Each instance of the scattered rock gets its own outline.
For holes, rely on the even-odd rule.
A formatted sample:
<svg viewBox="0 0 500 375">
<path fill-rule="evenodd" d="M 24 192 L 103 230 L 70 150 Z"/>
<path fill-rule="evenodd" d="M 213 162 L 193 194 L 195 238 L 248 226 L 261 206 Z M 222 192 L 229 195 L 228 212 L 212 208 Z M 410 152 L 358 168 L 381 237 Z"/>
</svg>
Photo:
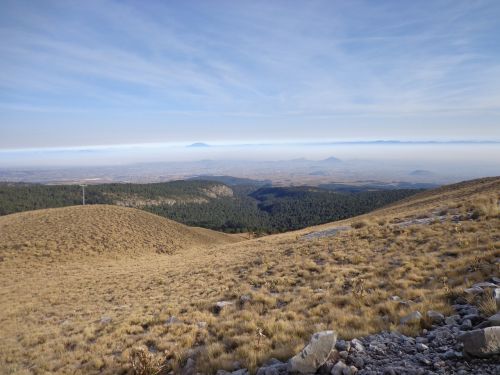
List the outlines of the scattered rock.
<svg viewBox="0 0 500 375">
<path fill-rule="evenodd" d="M 199 321 L 198 323 L 197 321 L 197 327 L 201 329 L 203 329 L 207 327 L 208 326 L 207 322 L 203 321 Z"/>
<path fill-rule="evenodd" d="M 459 353 L 453 350 L 447 350 L 442 356 L 443 359 L 447 359 L 448 360 L 457 358 L 461 358 L 461 353 Z"/>
<path fill-rule="evenodd" d="M 103 316 L 102 318 L 101 316 L 100 323 L 103 324 L 107 324 L 111 323 L 112 319 L 112 318 L 107 316 Z"/>
<path fill-rule="evenodd" d="M 489 317 L 487 320 L 490 324 L 490 325 L 495 326 L 500 326 L 500 312 L 497 313 Z"/>
<path fill-rule="evenodd" d="M 354 365 L 357 369 L 361 369 L 365 366 L 365 362 L 363 358 L 358 356 L 354 357 L 351 357 L 351 360 Z"/>
<path fill-rule="evenodd" d="M 253 298 L 249 295 L 243 295 L 241 296 L 240 297 L 240 305 L 243 306 L 247 303 L 251 301 L 252 299 Z"/>
<path fill-rule="evenodd" d="M 233 302 L 227 301 L 218 301 L 213 307 L 213 309 L 212 309 L 215 314 L 219 314 L 225 307 L 233 304 Z"/>
<path fill-rule="evenodd" d="M 248 375 L 249 373 L 247 369 L 240 369 L 230 372 L 223 370 L 218 370 L 216 374 L 217 375 Z"/>
<path fill-rule="evenodd" d="M 342 351 L 349 351 L 350 347 L 351 347 L 350 343 L 344 340 L 337 340 L 336 344 L 335 345 L 335 350 L 336 348 L 339 352 Z"/>
<path fill-rule="evenodd" d="M 268 361 L 261 367 L 257 370 L 256 375 L 284 375 L 288 374 L 287 365 L 287 364 L 280 361 L 276 359 L 273 358 Z"/>
<path fill-rule="evenodd" d="M 339 361 L 333 367 L 331 371 L 331 375 L 342 375 L 344 374 L 344 370 L 348 370 L 348 366 L 344 363 L 345 362 Z"/>
<path fill-rule="evenodd" d="M 361 341 L 358 339 L 354 339 L 350 341 L 351 346 L 354 350 L 358 352 L 362 352 L 365 350 L 363 345 Z"/>
<path fill-rule="evenodd" d="M 464 346 L 463 350 L 466 355 L 474 357 L 488 357 L 496 354 L 500 354 L 500 327 L 496 326 L 479 330 L 475 330 L 462 334 L 458 339 L 462 342 Z"/>
<path fill-rule="evenodd" d="M 478 288 L 476 287 L 483 288 L 496 288 L 497 286 L 496 284 L 489 282 L 481 282 L 473 285 L 472 288 Z"/>
<path fill-rule="evenodd" d="M 500 374 L 500 326 L 489 326 L 500 323 L 500 312 L 487 319 L 482 316 L 477 307 L 468 304 L 466 299 L 458 297 L 453 306 L 457 314 L 447 317 L 436 311 L 427 311 L 426 315 L 433 324 L 429 330 L 422 330 L 421 334 L 415 338 L 406 336 L 397 332 L 384 332 L 354 339 L 350 341 L 336 340 L 336 334 L 332 331 L 320 332 L 312 336 L 311 341 L 302 351 L 286 363 L 274 359 L 269 361 L 257 370 L 257 375 L 289 375 L 298 373 L 324 375 L 375 375 L 390 374 L 437 375 L 452 374 L 463 375 L 474 374 L 495 375 Z M 414 311 L 401 319 L 401 323 L 418 322 L 422 319 L 420 312 Z M 218 375 L 248 375 L 246 368 L 235 372 L 222 372 Z M 477 288 L 492 287 L 479 283 L 473 286 Z M 471 330 L 474 324 L 483 328 Z"/>
<path fill-rule="evenodd" d="M 314 373 L 322 365 L 326 362 L 335 345 L 337 337 L 336 333 L 331 330 L 329 331 L 324 331 L 316 333 L 313 335 L 308 345 L 297 355 L 290 359 L 289 364 L 289 370 L 292 371 L 304 374 Z"/>
<path fill-rule="evenodd" d="M 426 345 L 422 343 L 418 343 L 416 344 L 416 348 L 419 352 L 423 352 L 429 349 L 430 348 Z"/>
<path fill-rule="evenodd" d="M 449 325 L 453 325 L 458 323 L 456 322 L 460 319 L 460 315 L 453 315 L 445 318 L 445 324 Z"/>
<path fill-rule="evenodd" d="M 426 315 L 430 320 L 431 322 L 435 324 L 439 324 L 443 322 L 445 318 L 444 315 L 438 312 L 432 310 L 428 310 Z"/>
<path fill-rule="evenodd" d="M 481 316 L 479 314 L 471 313 L 473 314 L 468 314 L 463 316 L 463 320 L 470 320 L 473 324 L 477 323 L 482 320 Z"/>
<path fill-rule="evenodd" d="M 170 316 L 165 322 L 165 325 L 179 324 L 182 323 L 178 318 L 174 316 Z"/>
<path fill-rule="evenodd" d="M 407 315 L 400 319 L 400 323 L 403 324 L 408 324 L 420 322 L 420 321 L 422 318 L 422 316 L 420 312 L 419 311 L 415 311 Z"/>
<path fill-rule="evenodd" d="M 473 287 L 465 289 L 464 288 L 464 292 L 471 295 L 479 295 L 483 293 L 485 291 L 480 287 Z"/>
<path fill-rule="evenodd" d="M 343 372 L 343 375 L 354 375 L 358 373 L 358 368 L 355 368 L 357 367 L 351 365 L 351 367 L 350 365 L 348 369 L 349 371 L 348 373 L 345 369 Z"/>
<path fill-rule="evenodd" d="M 472 324 L 471 320 L 467 319 L 464 319 L 461 325 L 460 324 L 460 329 L 465 331 L 468 330 L 472 329 Z"/>
<path fill-rule="evenodd" d="M 196 373 L 196 369 L 195 362 L 192 358 L 188 358 L 185 366 L 183 367 L 181 371 L 181 375 L 195 375 Z"/>
</svg>

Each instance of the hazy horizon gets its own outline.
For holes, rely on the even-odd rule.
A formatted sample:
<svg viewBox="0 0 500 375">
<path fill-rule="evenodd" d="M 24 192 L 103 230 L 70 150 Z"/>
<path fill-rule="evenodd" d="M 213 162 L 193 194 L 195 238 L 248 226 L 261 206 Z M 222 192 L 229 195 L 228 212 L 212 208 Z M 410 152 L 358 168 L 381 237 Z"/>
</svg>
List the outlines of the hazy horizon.
<svg viewBox="0 0 500 375">
<path fill-rule="evenodd" d="M 311 184 L 340 181 L 372 180 L 387 181 L 430 182 L 440 184 L 481 177 L 500 175 L 500 144 L 496 142 L 483 143 L 471 142 L 332 142 L 315 143 L 222 144 L 216 145 L 155 144 L 102 146 L 10 151 L 0 151 L 0 169 L 5 171 L 0 180 L 9 181 L 46 182 L 87 180 L 109 182 L 155 182 L 186 178 L 197 175 L 227 175 L 292 183 Z M 13 174 L 9 170 L 29 173 Z M 329 157 L 340 160 L 328 161 Z M 53 172 L 41 172 L 48 169 Z"/>
<path fill-rule="evenodd" d="M 466 162 L 481 162 L 500 165 L 500 141 L 486 141 L 386 141 L 379 141 L 319 142 L 285 142 L 227 143 L 214 143 L 196 142 L 187 144 L 183 143 L 156 143 L 121 145 L 110 145 L 8 150 L 0 150 L 0 167 L 75 166 L 97 166 L 120 165 L 149 162 L 198 161 L 208 159 L 234 161 L 282 161 L 300 159 L 320 160 L 331 157 L 350 160 L 381 160 L 408 161 L 439 164 L 443 162 L 461 163 Z"/>
<path fill-rule="evenodd" d="M 464 176 L 500 174 L 500 52 L 498 46 L 500 3 L 493 1 L 424 1 L 416 3 L 393 1 L 269 1 L 235 2 L 226 0 L 169 2 L 153 1 L 144 2 L 107 0 L 86 2 L 7 0 L 0 5 L 0 166 L 4 168 L 121 166 L 137 163 L 207 160 L 263 162 L 304 158 L 314 160 L 336 157 L 346 162 L 366 163 L 365 173 L 370 175 L 377 163 L 399 171 L 413 168 L 432 169 L 444 174 L 453 171 Z M 185 147 L 196 142 L 208 143 L 213 147 Z"/>
</svg>

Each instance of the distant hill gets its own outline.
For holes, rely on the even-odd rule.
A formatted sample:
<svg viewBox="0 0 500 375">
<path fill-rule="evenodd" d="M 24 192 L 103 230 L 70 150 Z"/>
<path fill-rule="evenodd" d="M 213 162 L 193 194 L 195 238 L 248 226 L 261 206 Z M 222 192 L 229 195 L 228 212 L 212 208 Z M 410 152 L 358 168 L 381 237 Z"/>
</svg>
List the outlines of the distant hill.
<svg viewBox="0 0 500 375">
<path fill-rule="evenodd" d="M 341 159 L 337 158 L 332 156 L 332 157 L 327 158 L 323 160 L 322 161 L 322 162 L 327 163 L 338 163 L 342 161 Z"/>
</svg>

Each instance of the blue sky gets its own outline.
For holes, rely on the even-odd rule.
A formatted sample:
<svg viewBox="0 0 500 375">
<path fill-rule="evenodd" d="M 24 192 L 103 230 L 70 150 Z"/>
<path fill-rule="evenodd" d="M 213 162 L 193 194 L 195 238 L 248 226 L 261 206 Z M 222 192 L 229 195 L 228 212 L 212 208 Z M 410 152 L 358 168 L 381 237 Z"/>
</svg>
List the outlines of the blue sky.
<svg viewBox="0 0 500 375">
<path fill-rule="evenodd" d="M 494 1 L 105 1 L 3 1 L 0 7 L 0 149 L 147 143 L 152 142 L 243 142 L 311 140 L 436 139 L 500 139 L 500 1 Z"/>
</svg>

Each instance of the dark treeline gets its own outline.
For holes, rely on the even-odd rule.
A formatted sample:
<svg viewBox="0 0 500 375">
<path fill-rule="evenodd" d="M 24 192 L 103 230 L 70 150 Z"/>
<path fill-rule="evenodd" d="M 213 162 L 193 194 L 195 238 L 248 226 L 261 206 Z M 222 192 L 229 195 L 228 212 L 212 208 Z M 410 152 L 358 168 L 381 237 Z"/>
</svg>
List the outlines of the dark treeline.
<svg viewBox="0 0 500 375">
<path fill-rule="evenodd" d="M 422 190 L 407 189 L 348 192 L 340 192 L 314 187 L 258 187 L 254 185 L 246 185 L 230 186 L 234 196 L 222 196 L 214 197 L 206 194 L 210 189 L 225 186 L 218 182 L 189 180 L 147 184 L 110 184 L 90 185 L 86 187 L 86 203 L 91 204 L 123 204 L 137 206 L 136 202 L 143 200 L 157 200 L 154 204 L 140 204 L 138 208 L 190 225 L 229 232 L 248 232 L 273 233 L 303 228 L 312 225 L 343 219 L 365 213 L 409 196 Z M 0 183 L 0 215 L 36 209 L 60 207 L 82 204 L 81 186 L 75 185 L 51 185 Z M 162 199 L 175 199 L 175 204 L 162 203 Z"/>
</svg>

